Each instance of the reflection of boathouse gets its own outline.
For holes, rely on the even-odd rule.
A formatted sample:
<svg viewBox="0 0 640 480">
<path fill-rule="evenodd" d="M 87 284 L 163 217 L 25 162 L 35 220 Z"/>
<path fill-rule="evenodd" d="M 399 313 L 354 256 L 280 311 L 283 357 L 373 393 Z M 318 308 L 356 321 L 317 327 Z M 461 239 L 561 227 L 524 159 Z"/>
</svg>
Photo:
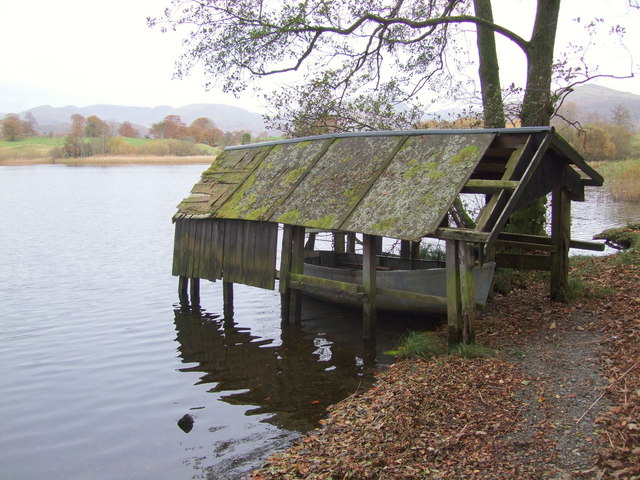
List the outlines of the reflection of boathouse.
<svg viewBox="0 0 640 480">
<path fill-rule="evenodd" d="M 176 226 L 173 274 L 181 278 L 181 292 L 186 295 L 187 279 L 192 279 L 192 294 L 197 294 L 197 279 L 223 280 L 226 305 L 231 303 L 233 282 L 273 289 L 279 274 L 284 316 L 299 319 L 299 293 L 321 293 L 332 299 L 346 298 L 362 304 L 365 337 L 374 336 L 376 309 L 384 302 L 427 307 L 447 312 L 451 342 L 471 341 L 479 286 L 491 282 L 478 276 L 478 268 L 494 265 L 551 270 L 551 290 L 553 296 L 561 296 L 566 285 L 569 247 L 597 249 L 595 245 L 570 240 L 570 200 L 584 201 L 584 185 L 602 185 L 603 179 L 550 127 L 484 130 L 424 130 L 326 135 L 227 148 L 213 163 L 179 206 L 174 219 Z M 511 213 L 548 193 L 552 194 L 552 237 L 508 234 L 503 230 Z M 304 249 L 313 243 L 313 231 L 332 231 L 335 238 L 335 256 L 326 267 L 333 270 L 347 270 L 343 254 L 353 253 L 357 234 L 364 253 L 350 261 L 351 270 L 359 270 L 356 278 L 341 277 L 321 269 L 305 268 L 305 259 L 317 265 L 319 254 Z M 446 240 L 446 264 L 439 278 L 421 277 L 414 271 L 432 269 L 418 267 L 417 252 L 422 237 Z M 407 261 L 405 267 L 398 267 L 410 280 L 384 283 L 385 259 L 379 257 L 381 236 L 402 240 L 401 256 Z M 462 194 L 481 195 L 484 205 L 472 222 L 453 221 Z M 283 224 L 280 272 L 275 271 L 279 224 Z M 495 246 L 515 247 L 519 253 L 495 255 Z M 446 285 L 440 294 L 424 286 L 432 282 Z"/>
</svg>

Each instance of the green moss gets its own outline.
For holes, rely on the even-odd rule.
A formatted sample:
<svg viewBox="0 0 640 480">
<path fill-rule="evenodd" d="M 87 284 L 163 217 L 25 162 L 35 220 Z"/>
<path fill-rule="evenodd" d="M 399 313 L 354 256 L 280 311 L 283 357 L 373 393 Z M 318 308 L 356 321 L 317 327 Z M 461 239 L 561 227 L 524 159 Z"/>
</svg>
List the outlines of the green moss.
<svg viewBox="0 0 640 480">
<path fill-rule="evenodd" d="M 294 183 L 299 180 L 299 178 L 303 175 L 306 170 L 306 167 L 300 167 L 288 173 L 284 179 L 284 183 L 288 185 Z"/>
<path fill-rule="evenodd" d="M 393 216 L 395 217 L 390 217 L 382 220 L 372 225 L 373 229 L 381 233 L 386 232 L 391 229 L 396 225 L 398 221 L 398 216 Z"/>
<path fill-rule="evenodd" d="M 335 214 L 330 214 L 332 215 L 327 215 L 313 222 L 314 226 L 318 228 L 328 228 L 326 229 L 333 227 L 333 226 L 336 221 L 337 217 Z"/>
<path fill-rule="evenodd" d="M 312 144 L 314 142 L 310 140 L 306 140 L 308 141 L 304 141 L 297 144 L 296 147 L 297 148 L 301 149 L 306 147 Z"/>
<path fill-rule="evenodd" d="M 283 214 L 278 217 L 278 222 L 288 224 L 297 224 L 298 220 L 300 219 L 301 213 L 301 212 L 297 210 L 293 210 Z"/>
<path fill-rule="evenodd" d="M 471 157 L 477 157 L 479 151 L 478 147 L 474 145 L 471 145 L 464 148 L 458 153 L 451 157 L 449 161 L 454 165 L 465 162 Z"/>
</svg>

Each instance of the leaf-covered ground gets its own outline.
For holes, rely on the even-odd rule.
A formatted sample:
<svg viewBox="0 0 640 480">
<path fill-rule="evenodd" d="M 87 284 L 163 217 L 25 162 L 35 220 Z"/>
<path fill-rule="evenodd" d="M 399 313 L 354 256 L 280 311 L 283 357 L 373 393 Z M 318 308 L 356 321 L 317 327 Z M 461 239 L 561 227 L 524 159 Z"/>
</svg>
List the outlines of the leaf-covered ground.
<svg viewBox="0 0 640 480">
<path fill-rule="evenodd" d="M 468 478 L 487 479 L 594 478 L 640 479 L 640 253 L 604 258 L 592 257 L 576 262 L 570 277 L 583 294 L 569 304 L 550 302 L 546 283 L 534 280 L 525 288 L 495 298 L 478 322 L 478 342 L 500 349 L 501 354 L 493 358 L 465 358 L 446 356 L 424 361 L 401 361 L 381 374 L 375 387 L 334 406 L 322 426 L 296 442 L 288 451 L 273 455 L 265 466 L 252 474 L 252 479 L 449 479 Z"/>
</svg>

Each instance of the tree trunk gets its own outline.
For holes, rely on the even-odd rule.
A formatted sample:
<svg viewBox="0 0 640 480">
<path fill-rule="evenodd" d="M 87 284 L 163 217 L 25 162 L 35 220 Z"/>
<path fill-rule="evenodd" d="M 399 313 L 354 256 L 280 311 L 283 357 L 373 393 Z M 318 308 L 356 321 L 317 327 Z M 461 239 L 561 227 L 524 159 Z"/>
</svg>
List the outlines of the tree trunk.
<svg viewBox="0 0 640 480">
<path fill-rule="evenodd" d="M 477 42 L 479 61 L 479 76 L 481 88 L 484 114 L 484 126 L 488 128 L 505 128 L 505 119 L 500 80 L 499 75 L 499 67 L 495 39 L 495 34 L 493 30 L 486 27 L 477 26 Z M 491 0 L 474 0 L 474 5 L 475 15 L 480 18 L 493 22 L 493 17 L 491 4 Z"/>
<path fill-rule="evenodd" d="M 553 103 L 551 97 L 551 83 L 554 48 L 560 5 L 560 0 L 538 0 L 536 17 L 531 38 L 527 50 L 527 82 L 520 116 L 521 126 L 548 126 L 553 112 Z M 545 235 L 546 196 L 543 196 L 511 215 L 509 230 L 534 235 Z"/>
<path fill-rule="evenodd" d="M 546 126 L 550 124 L 550 119 L 553 112 L 553 105 L 551 99 L 551 82 L 554 48 L 560 5 L 560 0 L 538 0 L 536 16 L 532 36 L 527 51 L 527 81 L 520 118 L 523 126 Z"/>
</svg>

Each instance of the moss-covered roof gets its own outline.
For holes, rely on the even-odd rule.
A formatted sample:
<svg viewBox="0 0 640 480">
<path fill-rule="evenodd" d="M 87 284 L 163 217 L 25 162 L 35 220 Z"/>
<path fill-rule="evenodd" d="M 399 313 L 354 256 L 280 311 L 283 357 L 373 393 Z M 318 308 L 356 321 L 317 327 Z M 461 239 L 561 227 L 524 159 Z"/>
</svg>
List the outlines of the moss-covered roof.
<svg viewBox="0 0 640 480">
<path fill-rule="evenodd" d="M 223 218 L 275 222 L 316 228 L 347 231 L 407 239 L 435 236 L 453 202 L 462 191 L 509 191 L 512 197 L 517 190 L 526 197 L 526 186 L 545 153 L 553 147 L 553 152 L 546 155 L 547 161 L 562 166 L 573 165 L 568 181 L 578 190 L 583 183 L 597 184 L 603 180 L 589 168 L 576 153 L 549 128 L 485 130 L 424 130 L 327 135 L 227 148 L 202 175 L 189 196 L 180 203 L 175 218 Z M 510 171 L 506 165 L 518 150 L 518 156 Z M 513 209 L 518 202 L 501 202 Z M 556 187 L 546 182 L 545 188 Z"/>
</svg>

